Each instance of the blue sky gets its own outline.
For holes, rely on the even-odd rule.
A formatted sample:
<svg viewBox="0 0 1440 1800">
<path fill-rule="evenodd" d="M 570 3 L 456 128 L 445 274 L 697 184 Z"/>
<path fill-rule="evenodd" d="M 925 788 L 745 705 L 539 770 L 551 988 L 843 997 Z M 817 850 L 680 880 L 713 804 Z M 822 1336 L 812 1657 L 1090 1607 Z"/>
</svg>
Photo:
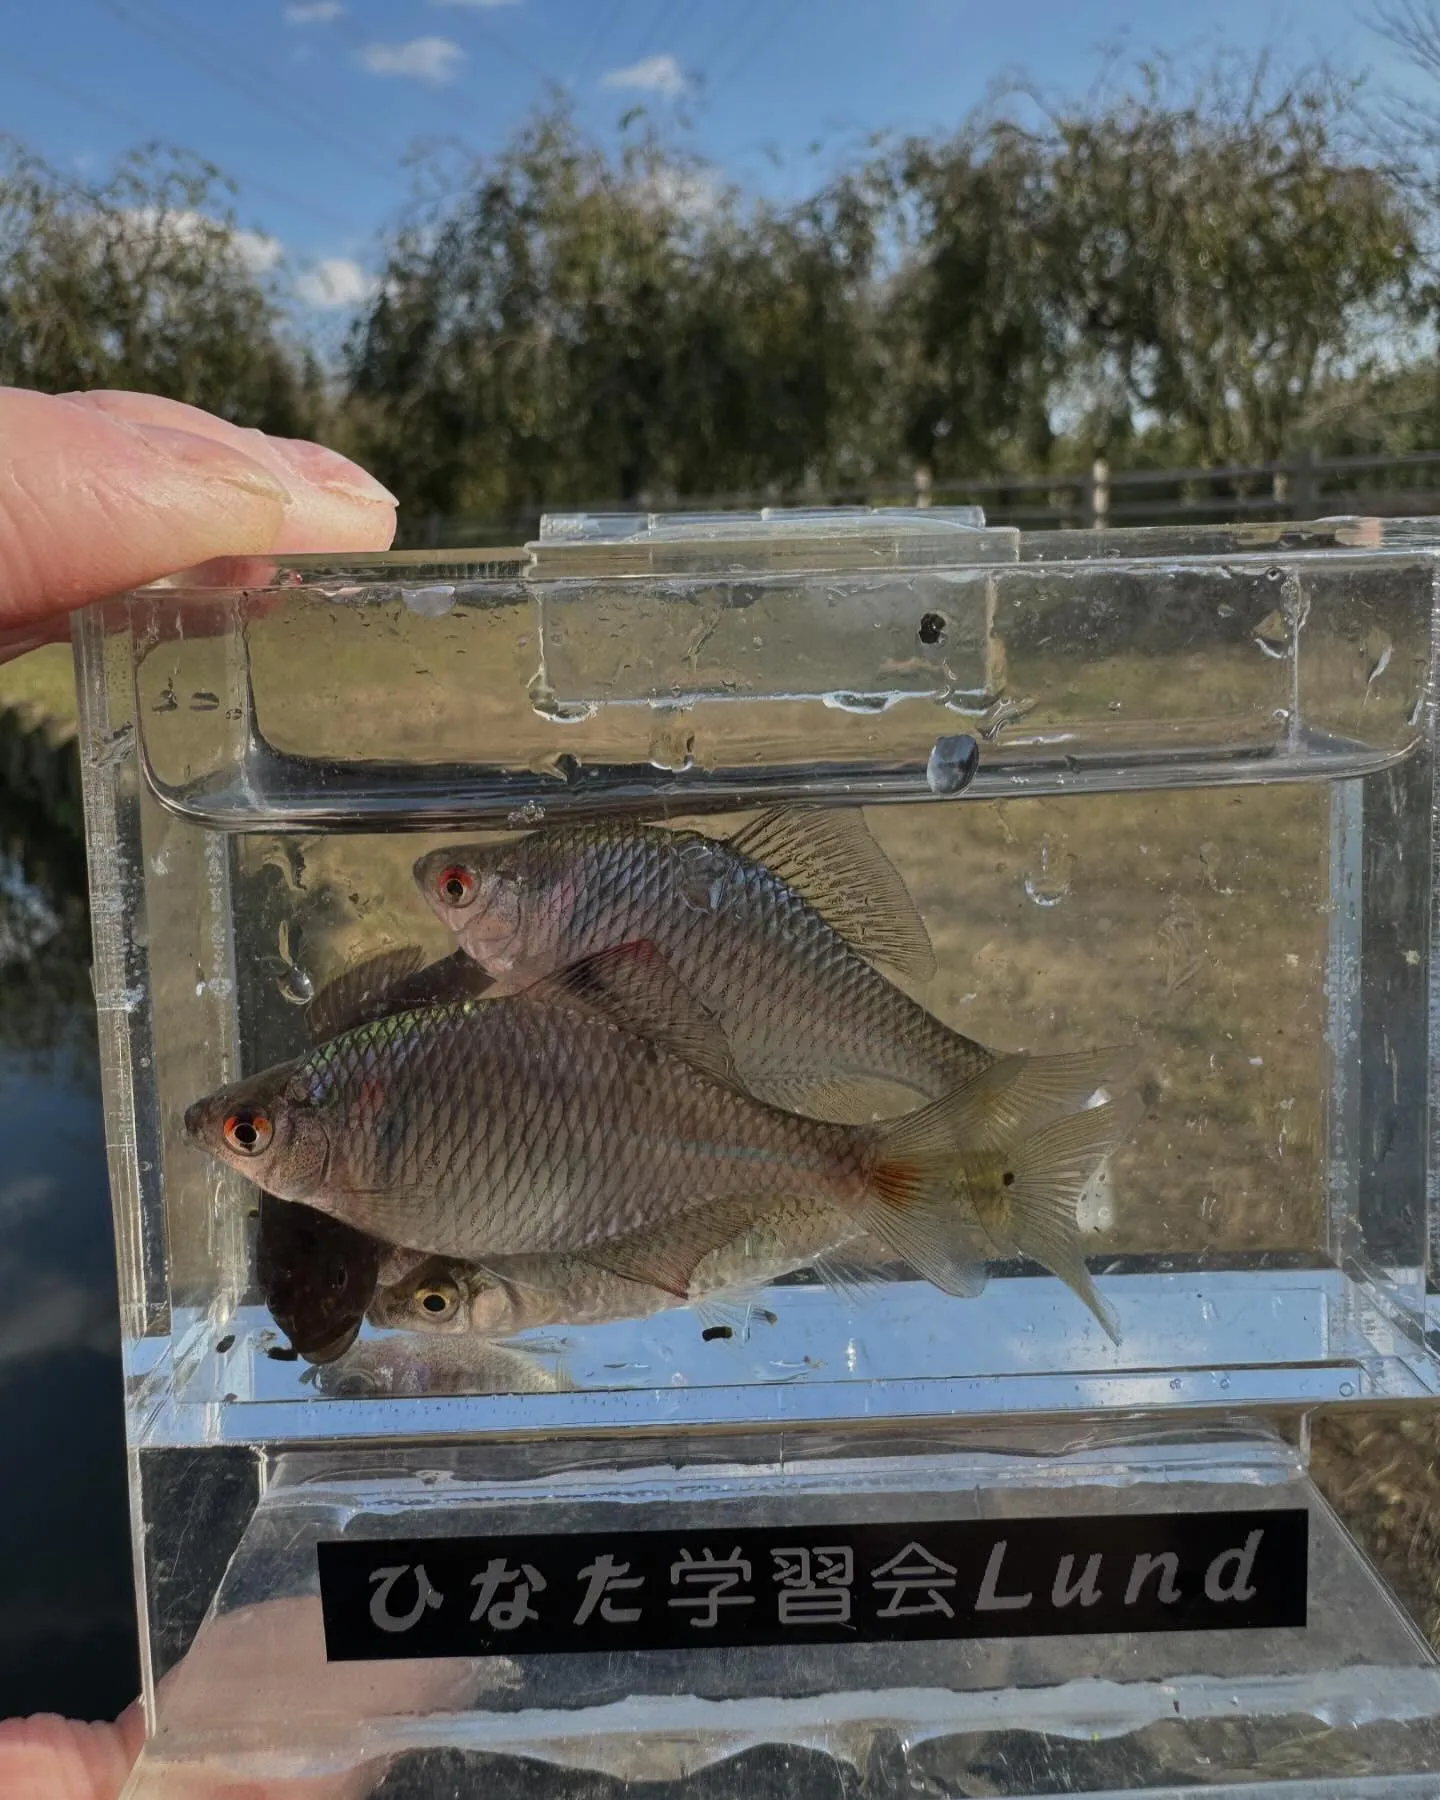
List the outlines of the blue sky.
<svg viewBox="0 0 1440 1800">
<path fill-rule="evenodd" d="M 925 130 L 952 126 L 999 75 L 1023 69 L 1048 89 L 1078 93 L 1096 76 L 1106 45 L 1180 52 L 1207 46 L 1277 46 L 1298 62 L 1321 55 L 1342 68 L 1370 71 L 1381 84 L 1407 80 L 1399 55 L 1366 26 L 1363 0 L 1023 0 L 741 0 L 228 0 L 11 0 L 0 59 L 0 127 L 68 171 L 99 174 L 126 148 L 155 137 L 208 157 L 235 179 L 256 266 L 274 265 L 324 337 L 340 325 L 374 267 L 376 231 L 402 207 L 412 179 L 401 158 L 425 136 L 455 135 L 479 152 L 499 147 L 553 82 L 569 91 L 581 124 L 604 136 L 630 104 L 644 102 L 685 145 L 743 184 L 780 194 L 806 187 L 817 169 L 845 160 L 876 129 Z"/>
</svg>

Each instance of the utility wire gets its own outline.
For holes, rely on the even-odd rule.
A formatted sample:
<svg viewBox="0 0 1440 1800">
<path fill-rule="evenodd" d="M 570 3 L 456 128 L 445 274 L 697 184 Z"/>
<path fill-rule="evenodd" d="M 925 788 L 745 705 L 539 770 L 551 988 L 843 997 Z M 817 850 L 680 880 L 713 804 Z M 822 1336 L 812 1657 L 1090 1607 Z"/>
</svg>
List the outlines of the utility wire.
<svg viewBox="0 0 1440 1800">
<path fill-rule="evenodd" d="M 370 145 L 337 132 L 317 118 L 303 99 L 285 100 L 270 75 L 252 80 L 230 50 L 170 17 L 154 5 L 147 7 L 148 19 L 126 0 L 91 0 L 127 26 L 165 45 L 169 50 L 284 121 L 293 130 L 301 130 L 341 151 L 348 159 L 390 179 L 396 172 L 399 160 L 385 165 L 374 156 Z"/>
<path fill-rule="evenodd" d="M 606 40 L 610 29 L 620 9 L 620 0 L 609 0 L 609 4 L 602 4 L 598 18 L 596 30 L 578 68 L 577 85 L 583 85 L 586 81 L 602 44 Z"/>
<path fill-rule="evenodd" d="M 153 122 L 97 98 L 19 59 L 7 48 L 3 68 L 52 91 L 84 109 L 140 134 L 143 143 L 154 138 Z M 348 233 L 360 233 L 362 229 L 355 220 L 343 217 L 304 199 L 294 192 L 272 187 L 258 179 L 246 178 L 244 186 L 259 195 Z M 199 152 L 176 145 L 181 149 L 207 163 L 213 161 Z M 75 183 L 76 191 L 82 191 L 82 184 Z"/>
</svg>

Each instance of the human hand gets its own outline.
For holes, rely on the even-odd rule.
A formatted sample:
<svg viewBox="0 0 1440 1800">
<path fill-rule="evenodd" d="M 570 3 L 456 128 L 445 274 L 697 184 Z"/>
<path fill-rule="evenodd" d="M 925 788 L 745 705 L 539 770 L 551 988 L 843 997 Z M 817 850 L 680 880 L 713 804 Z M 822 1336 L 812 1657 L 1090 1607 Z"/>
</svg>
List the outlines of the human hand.
<svg viewBox="0 0 1440 1800">
<path fill-rule="evenodd" d="M 146 1765 L 145 1800 L 363 1800 L 381 1780 L 394 1756 L 392 1726 L 416 1717 L 464 1711 L 487 1686 L 507 1687 L 512 1666 L 492 1658 L 479 1665 L 460 1659 L 329 1662 L 319 1597 L 304 1593 L 247 1605 L 207 1618 L 187 1655 L 161 1679 L 157 1697 L 159 1728 Z M 0 1721 L 0 1795 L 5 1800 L 115 1800 L 144 1739 L 143 1719 L 137 1703 L 114 1724 L 84 1725 L 52 1717 Z M 282 1766 L 298 1751 L 306 1773 L 264 1776 L 244 1772 L 268 1761 Z"/>
<path fill-rule="evenodd" d="M 395 498 L 356 464 L 315 443 L 269 437 L 231 424 L 187 405 L 149 395 L 104 391 L 56 396 L 0 387 L 0 661 L 68 635 L 68 612 L 77 606 L 215 558 L 283 553 L 384 550 L 392 540 L 395 523 Z"/>
<path fill-rule="evenodd" d="M 384 550 L 394 536 L 395 504 L 392 496 L 355 464 L 316 444 L 266 437 L 177 402 L 141 394 L 102 392 L 56 396 L 0 387 L 0 661 L 67 635 L 70 609 L 213 558 L 302 552 Z M 115 1800 L 144 1738 L 143 1718 L 137 1703 L 113 1723 L 85 1724 L 50 1716 L 0 1721 L 0 1793 L 7 1800 Z"/>
</svg>

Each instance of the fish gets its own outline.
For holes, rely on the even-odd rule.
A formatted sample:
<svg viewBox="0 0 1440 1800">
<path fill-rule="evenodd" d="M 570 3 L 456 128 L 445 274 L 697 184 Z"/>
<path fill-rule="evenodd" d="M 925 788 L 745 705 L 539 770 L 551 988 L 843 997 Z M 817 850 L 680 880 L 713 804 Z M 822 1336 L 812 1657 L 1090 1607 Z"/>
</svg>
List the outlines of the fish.
<svg viewBox="0 0 1440 1800">
<path fill-rule="evenodd" d="M 555 1324 L 581 1326 L 648 1317 L 685 1302 L 671 1291 L 617 1275 L 581 1253 L 491 1259 L 484 1265 L 440 1257 L 428 1258 L 397 1280 L 380 1283 L 366 1317 L 380 1328 L 443 1333 L 469 1333 L 496 1338 Z M 782 1204 L 700 1261 L 688 1285 L 690 1302 L 724 1296 L 737 1297 L 812 1264 L 840 1283 L 854 1281 L 867 1239 L 846 1216 L 823 1204 L 798 1200 Z M 690 1229 L 683 1215 L 678 1229 Z"/>
<path fill-rule="evenodd" d="M 727 1042 L 651 945 L 604 951 L 513 997 L 441 1003 L 380 1018 L 191 1104 L 183 1121 L 189 1141 L 281 1197 L 311 1205 L 389 1243 L 472 1262 L 502 1255 L 583 1251 L 612 1272 L 686 1297 L 698 1263 L 783 1200 L 803 1199 L 835 1206 L 945 1292 L 972 1296 L 984 1283 L 973 1257 L 973 1220 L 993 1239 L 1040 1258 L 1106 1320 L 1078 1249 L 1077 1200 L 1101 1161 L 1122 1143 L 1136 1117 L 1134 1096 L 1101 1097 L 1113 1054 L 1003 1059 L 935 1103 L 881 1124 L 845 1125 L 801 1116 L 758 1101 L 739 1083 Z M 1077 1087 L 1100 1104 L 1066 1112 Z M 690 1229 L 656 1233 L 684 1214 Z"/>
<path fill-rule="evenodd" d="M 572 1386 L 562 1366 L 551 1371 L 534 1358 L 478 1338 L 454 1339 L 397 1335 L 392 1337 L 362 1339 L 337 1360 L 314 1372 L 314 1387 L 331 1398 L 393 1398 L 453 1394 L 533 1393 L 566 1391 Z"/>
<path fill-rule="evenodd" d="M 316 1365 L 334 1360 L 354 1342 L 381 1277 L 397 1255 L 372 1237 L 323 1212 L 262 1192 L 255 1238 L 255 1271 L 263 1302 L 297 1354 Z M 305 1011 L 306 1032 L 313 1043 L 398 1009 L 443 996 L 480 995 L 489 984 L 484 972 L 461 952 L 427 965 L 422 950 L 408 946 L 367 958 L 318 990 Z"/>
<path fill-rule="evenodd" d="M 333 1361 L 352 1345 L 377 1289 L 384 1249 L 374 1238 L 323 1212 L 261 1192 L 255 1250 L 256 1280 L 269 1313 L 300 1356 L 317 1365 Z"/>
<path fill-rule="evenodd" d="M 606 948 L 632 942 L 651 942 L 723 1031 L 744 1084 L 758 1099 L 809 1116 L 851 1123 L 932 1101 L 991 1066 L 1002 1055 L 942 1023 L 876 965 L 918 984 L 933 976 L 936 960 L 923 922 L 900 876 L 867 829 L 860 809 L 780 808 L 765 813 L 723 842 L 688 829 L 608 823 L 559 826 L 501 844 L 440 848 L 417 859 L 413 876 L 425 901 L 492 980 L 493 995 L 512 994 Z"/>
</svg>

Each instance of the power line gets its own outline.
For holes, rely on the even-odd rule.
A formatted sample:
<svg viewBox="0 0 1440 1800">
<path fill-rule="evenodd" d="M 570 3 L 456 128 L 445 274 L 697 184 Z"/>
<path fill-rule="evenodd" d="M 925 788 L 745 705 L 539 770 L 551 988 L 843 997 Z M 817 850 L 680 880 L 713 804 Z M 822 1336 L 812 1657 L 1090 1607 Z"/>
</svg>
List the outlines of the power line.
<svg viewBox="0 0 1440 1800">
<path fill-rule="evenodd" d="M 168 16 L 155 6 L 147 7 L 150 18 L 142 17 L 124 0 L 92 0 L 124 24 L 165 45 L 167 49 L 283 120 L 293 130 L 302 130 L 340 150 L 349 159 L 389 178 L 396 173 L 396 164 L 382 164 L 371 155 L 369 146 L 334 131 L 313 115 L 297 97 L 289 103 L 278 97 L 275 81 L 267 74 L 260 80 L 251 80 L 229 50 Z"/>
<path fill-rule="evenodd" d="M 153 123 L 108 102 L 100 100 L 17 58 L 7 49 L 3 66 L 8 70 L 15 72 L 83 108 L 140 134 L 141 140 L 147 142 L 154 137 Z M 245 186 L 260 195 L 348 233 L 357 233 L 363 230 L 355 220 L 343 217 L 296 195 L 271 186 L 257 179 L 247 177 Z M 204 162 L 212 160 L 193 150 L 187 150 Z"/>
<path fill-rule="evenodd" d="M 596 57 L 620 9 L 621 0 L 609 0 L 609 4 L 601 6 L 596 30 L 587 49 L 578 66 L 577 84 L 583 85 L 587 79 Z"/>
<path fill-rule="evenodd" d="M 772 25 L 768 17 L 760 33 L 752 40 L 707 93 L 707 100 L 713 103 L 718 93 L 737 79 L 761 50 L 772 44 L 792 22 L 802 0 L 791 0 L 789 6 L 784 9 L 780 21 Z M 765 7 L 766 0 L 760 0 L 760 5 L 751 9 L 750 18 Z"/>
<path fill-rule="evenodd" d="M 675 23 L 677 15 L 686 12 L 693 13 L 698 0 L 662 0 L 660 9 L 641 41 L 640 56 L 641 60 L 663 46 L 666 32 L 673 27 L 677 41 L 681 27 Z"/>
</svg>

